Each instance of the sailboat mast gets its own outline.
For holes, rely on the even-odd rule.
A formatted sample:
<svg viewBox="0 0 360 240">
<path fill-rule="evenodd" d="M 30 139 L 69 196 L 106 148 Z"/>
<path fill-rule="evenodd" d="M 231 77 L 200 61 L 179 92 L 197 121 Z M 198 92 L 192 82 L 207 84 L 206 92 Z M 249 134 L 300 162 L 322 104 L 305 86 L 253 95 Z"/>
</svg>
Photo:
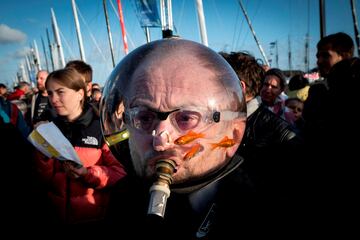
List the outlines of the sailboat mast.
<svg viewBox="0 0 360 240">
<path fill-rule="evenodd" d="M 36 72 L 40 71 L 42 69 L 41 67 L 41 63 L 39 53 L 37 43 L 35 39 L 34 42 L 34 55 L 35 59 L 34 57 L 35 68 Z"/>
<path fill-rule="evenodd" d="M 50 41 L 49 32 L 47 27 L 46 29 L 47 39 L 50 52 L 50 57 L 52 69 L 53 72 L 55 69 L 54 65 L 53 52 L 52 45 Z"/>
<path fill-rule="evenodd" d="M 47 58 L 46 49 L 43 37 L 41 37 L 41 40 L 44 54 L 46 66 L 46 70 L 49 71 L 48 59 Z"/>
<path fill-rule="evenodd" d="M 205 21 L 204 13 L 203 8 L 203 4 L 202 0 L 196 0 L 197 11 L 199 24 L 201 36 L 201 40 L 204 45 L 207 46 L 208 46 L 208 41 L 206 28 Z"/>
<path fill-rule="evenodd" d="M 173 26 L 172 11 L 172 7 L 171 0 L 160 0 L 160 9 L 161 15 L 162 33 L 162 37 L 164 38 L 168 38 L 172 36 L 173 36 Z"/>
<path fill-rule="evenodd" d="M 360 36 L 358 26 L 357 16 L 356 11 L 355 1 L 354 0 L 350 0 L 351 3 L 352 13 L 354 25 L 355 41 L 357 45 L 358 55 L 360 58 Z"/>
<path fill-rule="evenodd" d="M 79 24 L 77 12 L 75 0 L 72 0 L 72 6 L 74 17 L 76 29 L 78 41 L 80 53 L 81 61 L 82 59 L 85 63 L 86 61 L 85 54 L 83 46 L 83 42 L 81 33 L 80 28 L 80 24 Z"/>
<path fill-rule="evenodd" d="M 305 70 L 308 74 L 309 70 L 309 35 L 307 32 L 305 39 L 305 53 L 304 62 Z"/>
<path fill-rule="evenodd" d="M 307 32 L 305 42 L 305 70 L 308 74 L 309 70 L 309 57 L 310 53 L 309 52 L 310 48 L 309 43 L 310 45 L 310 34 L 309 36 L 310 30 L 310 0 L 308 0 L 307 3 L 308 10 L 307 11 Z"/>
<path fill-rule="evenodd" d="M 51 7 L 52 23 L 53 28 L 56 44 L 57 44 L 58 52 L 58 53 L 60 57 L 60 66 L 56 66 L 59 68 L 64 68 L 65 66 L 65 62 L 63 50 L 61 41 L 60 37 L 57 23 L 56 19 L 55 14 L 52 8 Z"/>
<path fill-rule="evenodd" d="M 279 68 L 279 59 L 278 44 L 278 40 L 274 41 L 276 42 L 275 47 L 275 52 L 276 50 L 275 56 L 275 60 L 277 68 Z"/>
<path fill-rule="evenodd" d="M 149 27 L 145 26 L 147 27 L 144 27 L 145 34 L 146 36 L 146 40 L 148 44 L 151 40 L 150 36 L 150 32 Z"/>
<path fill-rule="evenodd" d="M 253 36 L 260 51 L 264 59 L 266 65 L 270 66 L 269 63 L 268 59 L 267 58 L 264 51 L 257 38 L 254 30 L 251 24 L 251 22 L 243 5 L 241 0 L 238 1 L 243 12 L 248 24 Z"/>
<path fill-rule="evenodd" d="M 291 45 L 290 34 L 288 37 L 288 62 L 289 66 L 288 66 L 290 73 L 290 77 L 292 74 L 291 75 L 292 68 L 292 56 L 291 49 Z"/>
<path fill-rule="evenodd" d="M 326 36 L 326 28 L 325 11 L 325 1 L 323 0 L 319 0 L 320 19 L 320 38 L 324 38 L 322 37 Z"/>
<path fill-rule="evenodd" d="M 128 53 L 128 46 L 126 32 L 124 21 L 123 12 L 120 0 L 117 0 L 118 8 L 119 15 L 121 28 L 123 38 L 124 50 L 126 56 Z"/>
<path fill-rule="evenodd" d="M 20 67 L 19 65 L 22 80 L 20 81 L 25 81 L 30 83 L 30 69 L 27 57 L 25 57 L 25 63 L 27 66 L 26 65 L 27 69 L 27 73 L 29 74 L 26 74 L 24 64 L 22 63 L 20 63 Z"/>
<path fill-rule="evenodd" d="M 115 63 L 114 56 L 113 47 L 112 36 L 109 23 L 108 14 L 106 4 L 106 0 L 103 0 L 103 5 L 105 16 L 106 24 L 107 28 L 108 36 L 109 43 L 111 56 L 112 60 L 112 64 L 114 68 L 115 67 Z"/>
</svg>

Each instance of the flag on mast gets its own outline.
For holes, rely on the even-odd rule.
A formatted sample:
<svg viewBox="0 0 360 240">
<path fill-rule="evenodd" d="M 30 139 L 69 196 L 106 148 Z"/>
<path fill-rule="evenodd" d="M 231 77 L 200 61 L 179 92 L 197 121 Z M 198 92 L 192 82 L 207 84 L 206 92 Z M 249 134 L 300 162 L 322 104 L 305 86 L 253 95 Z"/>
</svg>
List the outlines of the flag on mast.
<svg viewBox="0 0 360 240">
<path fill-rule="evenodd" d="M 137 17 L 140 23 L 141 27 L 161 27 L 161 23 L 159 13 L 158 14 L 157 0 L 140 0 L 138 1 L 134 1 L 136 12 Z"/>
</svg>

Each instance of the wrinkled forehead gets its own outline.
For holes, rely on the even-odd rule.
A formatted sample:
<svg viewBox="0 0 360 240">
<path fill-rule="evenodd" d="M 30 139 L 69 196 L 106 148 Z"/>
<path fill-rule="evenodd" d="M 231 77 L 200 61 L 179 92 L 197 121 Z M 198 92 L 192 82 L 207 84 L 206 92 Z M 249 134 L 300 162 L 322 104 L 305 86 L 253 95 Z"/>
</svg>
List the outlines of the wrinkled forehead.
<svg viewBox="0 0 360 240">
<path fill-rule="evenodd" d="M 279 83 L 281 82 L 280 78 L 275 75 L 267 75 L 264 80 L 264 83 L 266 83 L 270 85 L 275 87 L 279 86 L 279 88 L 281 84 Z"/>
<path fill-rule="evenodd" d="M 134 73 L 132 77 L 132 84 L 130 90 L 131 101 L 133 105 L 145 104 L 157 109 L 158 108 L 170 109 L 181 106 L 196 105 L 207 106 L 209 101 L 214 98 L 219 99 L 225 94 L 224 89 L 217 78 L 222 77 L 216 71 L 197 58 L 192 56 L 185 57 L 181 53 L 175 56 L 167 56 L 165 57 L 155 56 L 142 63 Z"/>
<path fill-rule="evenodd" d="M 233 93 L 229 98 L 229 90 L 225 79 L 230 77 L 235 77 L 237 82 L 236 75 L 227 74 L 225 69 L 215 67 L 224 63 L 214 61 L 214 62 L 199 58 L 196 54 L 190 53 L 186 51 L 176 51 L 166 55 L 158 53 L 142 62 L 132 76 L 132 85 L 130 89 L 131 97 L 130 103 L 132 106 L 143 105 L 162 111 L 168 111 L 176 108 L 192 106 L 206 108 L 229 109 L 229 105 L 235 101 L 230 98 L 238 95 Z M 241 92 L 241 89 L 234 88 L 233 91 Z"/>
</svg>

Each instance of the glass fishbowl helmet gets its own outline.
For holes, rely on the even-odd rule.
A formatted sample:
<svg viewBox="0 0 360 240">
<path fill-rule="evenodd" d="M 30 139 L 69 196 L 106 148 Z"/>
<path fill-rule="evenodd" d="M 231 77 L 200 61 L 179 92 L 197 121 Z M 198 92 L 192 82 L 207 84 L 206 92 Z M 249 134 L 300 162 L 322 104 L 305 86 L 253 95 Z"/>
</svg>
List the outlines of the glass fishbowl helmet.
<svg viewBox="0 0 360 240">
<path fill-rule="evenodd" d="M 100 105 L 100 115 L 102 132 L 108 145 L 116 157 L 123 162 L 127 158 L 131 158 L 128 154 L 127 140 L 129 137 L 129 133 L 128 129 L 132 128 L 145 134 L 152 134 L 154 127 L 161 121 L 169 118 L 172 125 L 178 131 L 179 135 L 192 131 L 200 132 L 214 124 L 223 121 L 228 121 L 233 119 L 246 117 L 246 104 L 242 92 L 240 82 L 236 74 L 228 63 L 217 53 L 201 44 L 190 41 L 177 38 L 171 38 L 151 42 L 140 47 L 134 50 L 121 61 L 112 72 L 105 84 Z M 134 81 L 133 75 L 139 65 L 151 57 L 151 59 L 158 57 L 175 58 L 181 57 L 183 53 L 183 49 L 187 49 L 191 52 L 196 51 L 200 51 L 200 55 L 190 53 L 196 58 L 205 62 L 206 68 L 213 68 L 216 75 L 213 79 L 209 79 L 210 83 L 216 86 L 213 91 L 208 91 L 206 86 L 199 86 L 199 91 L 201 91 L 201 100 L 195 104 L 193 100 L 194 96 L 183 90 L 189 87 L 194 88 L 194 83 L 189 83 L 189 81 L 174 82 L 175 87 L 179 89 L 175 94 L 179 94 L 183 100 L 180 106 L 168 112 L 160 112 L 137 103 L 135 105 L 136 99 L 131 94 L 140 87 L 138 82 L 134 85 Z M 156 85 L 156 80 L 144 80 Z M 166 48 L 172 53 L 167 53 Z M 162 51 L 161 55 L 158 51 Z M 126 153 L 122 152 L 126 149 Z"/>
</svg>

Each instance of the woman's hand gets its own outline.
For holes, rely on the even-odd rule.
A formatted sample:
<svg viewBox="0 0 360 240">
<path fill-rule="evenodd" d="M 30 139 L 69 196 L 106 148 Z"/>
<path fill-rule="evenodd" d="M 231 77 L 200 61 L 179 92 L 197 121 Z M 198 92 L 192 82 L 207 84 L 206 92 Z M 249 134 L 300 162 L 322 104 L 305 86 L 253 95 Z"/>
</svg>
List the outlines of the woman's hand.
<svg viewBox="0 0 360 240">
<path fill-rule="evenodd" d="M 85 176 L 87 173 L 87 168 L 86 168 L 82 166 L 78 165 L 75 163 L 71 161 L 65 161 L 64 160 L 63 165 L 64 170 L 68 176 L 74 179 Z"/>
</svg>

